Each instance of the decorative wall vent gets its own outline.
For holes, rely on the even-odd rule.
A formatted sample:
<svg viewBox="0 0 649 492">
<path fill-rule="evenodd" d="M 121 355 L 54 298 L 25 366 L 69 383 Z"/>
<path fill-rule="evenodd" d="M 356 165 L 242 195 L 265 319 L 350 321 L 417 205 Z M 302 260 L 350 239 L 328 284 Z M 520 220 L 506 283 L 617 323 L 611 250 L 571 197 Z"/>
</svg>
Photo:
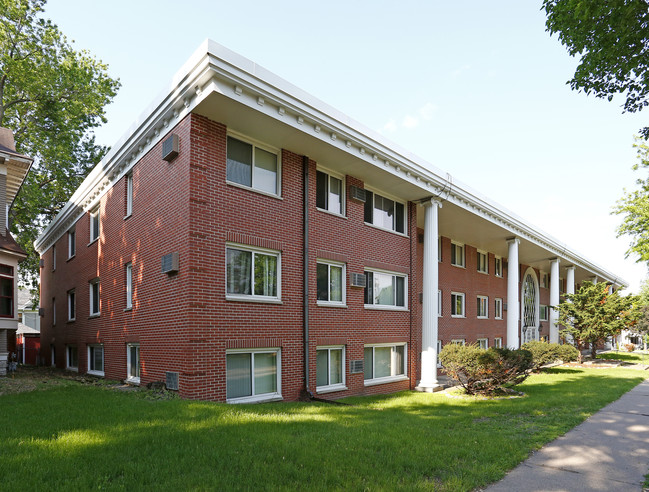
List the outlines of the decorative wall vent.
<svg viewBox="0 0 649 492">
<path fill-rule="evenodd" d="M 364 371 L 364 360 L 360 359 L 362 360 L 351 360 L 350 363 L 350 373 L 353 374 L 363 373 Z"/>
<path fill-rule="evenodd" d="M 352 185 L 351 187 L 350 185 L 350 199 L 355 201 L 364 203 L 366 200 L 366 193 L 364 189 Z"/>
<path fill-rule="evenodd" d="M 172 134 L 164 140 L 162 144 L 162 159 L 169 162 L 173 160 L 177 156 L 179 152 L 179 138 L 177 134 Z"/>
<path fill-rule="evenodd" d="M 365 274 L 352 273 L 351 275 L 350 284 L 351 282 L 351 287 L 356 287 L 365 288 L 366 286 L 366 278 Z"/>
<path fill-rule="evenodd" d="M 174 252 L 163 256 L 162 259 L 162 273 L 166 273 L 169 274 L 178 272 L 179 268 L 179 252 Z"/>
<path fill-rule="evenodd" d="M 166 372 L 166 379 L 165 383 L 168 390 L 176 390 L 176 392 L 179 388 L 179 373 L 177 372 Z"/>
<path fill-rule="evenodd" d="M 39 267 L 42 268 L 43 268 L 45 263 L 44 261 L 45 260 L 41 258 L 39 262 Z"/>
</svg>

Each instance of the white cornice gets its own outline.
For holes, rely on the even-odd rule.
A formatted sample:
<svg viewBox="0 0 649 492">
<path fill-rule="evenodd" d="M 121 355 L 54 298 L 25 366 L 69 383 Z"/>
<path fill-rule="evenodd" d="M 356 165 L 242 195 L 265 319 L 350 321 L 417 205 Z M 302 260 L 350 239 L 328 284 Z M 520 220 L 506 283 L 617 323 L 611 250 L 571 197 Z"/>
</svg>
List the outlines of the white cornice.
<svg viewBox="0 0 649 492">
<path fill-rule="evenodd" d="M 170 85 L 143 114 L 116 144 L 109 153 L 93 170 L 58 215 L 35 242 L 36 250 L 42 254 L 88 210 L 95 206 L 101 197 L 182 118 L 213 92 L 218 93 L 335 147 L 410 183 L 421 190 L 421 196 L 411 197 L 413 200 L 428 196 L 451 202 L 547 250 L 550 256 L 558 256 L 609 281 L 625 285 L 624 281 L 567 248 L 565 244 L 529 225 L 520 218 L 423 160 L 389 142 L 383 137 L 249 60 L 212 41 L 206 40 L 177 74 Z"/>
</svg>

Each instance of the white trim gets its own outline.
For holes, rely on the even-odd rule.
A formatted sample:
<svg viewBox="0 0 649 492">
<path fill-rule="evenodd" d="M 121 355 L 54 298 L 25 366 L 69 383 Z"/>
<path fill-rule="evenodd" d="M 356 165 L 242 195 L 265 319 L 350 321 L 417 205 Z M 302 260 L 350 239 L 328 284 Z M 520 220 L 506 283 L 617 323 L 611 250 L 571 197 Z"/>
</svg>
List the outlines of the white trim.
<svg viewBox="0 0 649 492">
<path fill-rule="evenodd" d="M 451 291 L 451 317 L 454 318 L 465 318 L 466 316 L 466 295 L 463 293 Z M 453 300 L 454 295 L 455 296 L 460 296 L 462 299 L 462 313 L 460 314 L 453 314 L 453 312 L 455 308 L 455 303 Z"/>
<path fill-rule="evenodd" d="M 227 242 L 225 246 L 224 256 L 225 262 L 225 270 L 224 272 L 226 300 L 235 300 L 249 302 L 275 303 L 281 303 L 281 285 L 282 271 L 281 252 L 279 251 L 236 243 Z M 276 296 L 267 296 L 251 294 L 246 294 L 228 293 L 228 279 L 227 270 L 228 266 L 227 259 L 227 249 L 250 252 L 254 254 L 257 253 L 277 257 L 277 268 L 276 277 L 277 281 L 276 288 Z M 251 279 L 251 287 L 254 287 L 254 275 Z"/>
<path fill-rule="evenodd" d="M 132 309 L 133 305 L 133 267 L 132 262 L 127 262 L 125 265 L 125 273 L 126 277 L 125 280 L 126 308 L 124 309 Z"/>
<path fill-rule="evenodd" d="M 100 300 L 100 281 L 97 277 L 89 282 L 89 317 L 95 317 L 100 316 L 101 311 Z M 94 300 L 96 295 L 97 306 L 96 312 L 93 308 Z M 94 289 L 95 285 L 97 290 L 95 295 Z"/>
<path fill-rule="evenodd" d="M 131 216 L 133 212 L 133 195 L 134 191 L 133 184 L 133 172 L 132 170 L 125 175 L 126 183 L 126 212 L 125 219 Z"/>
<path fill-rule="evenodd" d="M 332 260 L 320 259 L 316 259 L 316 300 L 318 306 L 325 306 L 346 307 L 346 288 L 347 284 L 346 263 Z M 329 299 L 331 295 L 330 288 L 331 283 L 330 279 L 331 271 L 331 266 L 342 268 L 341 275 L 341 279 L 342 297 L 341 301 L 323 300 L 317 299 L 318 292 L 317 285 L 318 281 L 317 274 L 317 268 L 318 264 L 327 265 L 328 277 L 328 284 L 327 295 Z"/>
<path fill-rule="evenodd" d="M 503 348 L 503 338 L 501 337 L 494 337 L 494 348 Z"/>
<path fill-rule="evenodd" d="M 127 357 L 126 355 L 127 363 L 127 376 L 126 381 L 133 384 L 140 384 L 140 377 L 130 376 L 131 371 L 131 367 L 133 363 L 131 359 L 131 348 L 136 347 L 137 349 L 138 364 L 141 369 L 141 360 L 140 343 L 127 343 L 126 345 Z"/>
<path fill-rule="evenodd" d="M 273 197 L 282 197 L 282 182 L 281 178 L 282 174 L 282 167 L 281 150 L 240 133 L 228 130 L 226 136 L 226 161 L 227 159 L 227 137 L 232 138 L 246 144 L 251 145 L 252 149 L 251 176 L 251 186 L 233 181 L 227 180 L 227 168 L 226 171 L 226 183 Z M 254 179 L 255 157 L 255 147 L 271 154 L 275 155 L 277 168 L 276 174 L 275 193 L 255 187 Z"/>
<path fill-rule="evenodd" d="M 466 268 L 466 248 L 465 244 L 452 240 L 451 242 L 450 265 L 460 268 Z M 456 247 L 460 247 L 462 251 L 462 264 L 457 263 L 457 252 L 455 253 L 456 263 L 453 263 L 453 253 Z"/>
<path fill-rule="evenodd" d="M 396 304 L 391 305 L 370 303 L 371 304 L 365 303 L 364 305 L 365 309 L 391 310 L 404 311 L 408 311 L 409 308 L 408 303 L 408 275 L 406 274 L 374 268 L 364 268 L 364 272 L 377 273 L 381 275 L 389 275 L 395 277 L 404 278 L 404 305 L 400 306 Z M 364 291 L 367 292 L 367 284 Z M 396 303 L 396 296 L 395 301 Z"/>
<path fill-rule="evenodd" d="M 371 386 L 410 379 L 408 377 L 408 347 L 406 342 L 398 342 L 394 343 L 379 343 L 365 344 L 363 349 L 371 348 L 373 349 L 372 362 L 375 362 L 374 348 L 384 348 L 388 347 L 392 349 L 390 354 L 391 362 L 391 372 L 396 372 L 397 368 L 393 366 L 396 355 L 396 347 L 403 347 L 403 374 L 391 374 L 393 375 L 378 378 L 374 377 L 375 371 L 374 364 L 372 367 L 372 378 L 368 379 L 364 379 L 364 386 Z M 367 369 L 366 363 L 368 362 L 364 360 L 365 369 Z"/>
<path fill-rule="evenodd" d="M 340 213 L 332 211 L 327 208 L 322 208 L 317 206 L 317 173 L 316 176 L 316 210 L 324 212 L 331 214 L 335 216 L 346 218 L 346 200 L 347 196 L 346 189 L 346 176 L 342 174 L 331 171 L 324 167 L 317 165 L 316 168 L 316 173 L 320 172 L 328 176 L 328 189 L 330 189 L 330 178 L 338 179 L 341 183 L 341 211 Z"/>
<path fill-rule="evenodd" d="M 477 264 L 477 272 L 483 274 L 489 274 L 489 256 L 488 252 L 480 250 L 477 250 L 477 256 L 476 254 Z M 480 259 L 482 255 L 484 258 L 484 269 L 483 271 L 480 267 Z"/>
<path fill-rule="evenodd" d="M 494 319 L 499 319 L 499 320 L 503 319 L 502 312 L 503 314 L 503 303 L 502 298 L 495 298 L 494 301 Z M 497 305 L 498 306 L 499 304 L 500 308 L 498 309 Z"/>
<path fill-rule="evenodd" d="M 105 349 L 103 344 L 88 344 L 87 347 L 87 373 L 92 375 L 101 376 L 105 376 Z M 91 357 L 91 349 L 96 349 L 94 348 L 101 347 L 102 351 L 102 371 L 91 369 L 92 363 L 90 362 L 94 360 Z"/>
<path fill-rule="evenodd" d="M 67 321 L 76 321 L 76 289 L 71 289 L 67 291 L 66 299 L 67 305 Z M 72 300 L 70 299 L 72 295 Z M 74 314 L 74 316 L 70 315 Z"/>
<path fill-rule="evenodd" d="M 67 234 L 68 244 L 68 255 L 67 260 L 74 258 L 76 255 L 76 228 L 75 228 L 68 230 Z M 72 241 L 71 237 L 73 237 Z"/>
<path fill-rule="evenodd" d="M 490 348 L 489 347 L 488 338 L 477 338 L 476 342 L 479 348 L 486 349 Z M 484 346 L 484 347 L 482 346 L 483 344 L 480 342 L 484 342 Z"/>
<path fill-rule="evenodd" d="M 395 228 L 392 229 L 381 226 L 374 223 L 374 212 L 372 215 L 372 222 L 368 222 L 364 221 L 364 224 L 380 230 L 387 231 L 401 236 L 408 237 L 409 226 L 408 221 L 409 214 L 408 207 L 408 202 L 404 200 L 381 190 L 380 189 L 365 185 L 364 189 L 372 193 L 372 210 L 374 211 L 375 207 L 375 197 L 378 195 L 391 201 L 395 202 Z M 402 205 L 404 209 L 403 223 L 404 225 L 404 231 L 402 232 L 396 230 L 396 202 Z M 363 220 L 364 218 L 365 210 L 363 207 Z"/>
<path fill-rule="evenodd" d="M 232 398 L 226 398 L 226 403 L 252 403 L 268 401 L 278 401 L 282 400 L 281 387 L 282 378 L 281 369 L 281 348 L 277 347 L 269 348 L 239 349 L 227 349 L 225 353 L 226 357 L 226 393 L 227 391 L 227 356 L 231 354 L 242 354 L 272 353 L 276 354 L 276 391 L 274 392 L 257 395 L 253 394 L 251 396 Z M 254 367 L 251 373 L 251 391 L 254 391 Z M 252 362 L 255 357 L 251 357 Z"/>
<path fill-rule="evenodd" d="M 98 206 L 89 211 L 89 245 L 93 243 L 98 240 L 101 234 L 101 218 L 100 207 Z M 96 216 L 96 222 L 94 221 Z"/>
<path fill-rule="evenodd" d="M 79 355 L 78 346 L 74 344 L 66 344 L 65 347 L 66 366 L 66 370 L 77 372 L 78 372 L 79 368 Z M 71 348 L 75 348 L 77 351 L 77 365 L 73 367 L 70 363 L 70 352 L 69 352 Z"/>
<path fill-rule="evenodd" d="M 503 261 L 501 256 L 494 256 L 494 275 L 497 277 L 502 278 L 503 276 Z M 497 266 L 499 263 L 500 267 L 498 268 Z"/>
<path fill-rule="evenodd" d="M 477 318 L 480 319 L 488 319 L 489 317 L 489 296 L 477 295 Z M 480 310 L 481 304 L 483 304 L 485 309 L 485 314 L 481 315 L 479 314 Z"/>
<path fill-rule="evenodd" d="M 345 345 L 328 345 L 324 346 L 316 346 L 316 393 L 322 394 L 347 390 L 346 381 L 346 349 Z M 339 383 L 329 384 L 322 386 L 317 386 L 317 352 L 326 350 L 327 352 L 328 367 L 330 367 L 331 361 L 331 350 L 341 350 L 341 371 L 342 381 Z M 328 379 L 330 378 L 332 372 L 329 372 Z"/>
</svg>

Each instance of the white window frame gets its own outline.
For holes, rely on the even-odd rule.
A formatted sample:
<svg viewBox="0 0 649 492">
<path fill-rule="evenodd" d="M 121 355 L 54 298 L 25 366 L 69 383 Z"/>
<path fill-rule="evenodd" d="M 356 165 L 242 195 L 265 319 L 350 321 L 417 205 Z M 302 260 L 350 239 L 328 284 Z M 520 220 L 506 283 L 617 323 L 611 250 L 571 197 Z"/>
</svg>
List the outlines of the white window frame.
<svg viewBox="0 0 649 492">
<path fill-rule="evenodd" d="M 98 278 L 96 278 L 89 282 L 89 317 L 96 317 L 100 316 L 100 310 L 101 312 L 100 303 L 100 282 Z M 95 299 L 97 306 L 97 310 L 94 309 Z M 96 292 L 94 291 L 96 287 Z"/>
<path fill-rule="evenodd" d="M 75 289 L 72 289 L 67 292 L 68 321 L 76 321 L 76 293 Z"/>
<path fill-rule="evenodd" d="M 132 172 L 125 175 L 126 183 L 126 212 L 125 219 L 131 216 L 133 212 L 133 176 Z"/>
<path fill-rule="evenodd" d="M 441 290 L 438 290 L 438 317 L 442 317 L 443 313 L 442 308 L 442 303 L 443 299 L 442 292 Z"/>
<path fill-rule="evenodd" d="M 549 315 L 549 306 L 547 305 L 540 304 L 539 307 L 539 321 L 548 321 Z"/>
<path fill-rule="evenodd" d="M 477 272 L 484 274 L 488 274 L 489 272 L 488 257 L 489 259 L 488 253 L 480 250 L 477 250 Z"/>
<path fill-rule="evenodd" d="M 495 337 L 494 340 L 494 348 L 503 348 L 503 338 L 501 337 Z"/>
<path fill-rule="evenodd" d="M 364 272 L 366 276 L 366 284 L 364 296 L 364 306 L 366 309 L 389 310 L 408 311 L 408 276 L 405 274 L 383 270 L 377 269 L 370 269 L 366 268 Z M 404 305 L 400 306 L 396 304 L 396 291 L 395 294 L 395 304 L 388 305 L 386 304 L 367 303 L 367 285 L 371 279 L 368 273 L 372 273 L 374 279 L 374 275 L 387 276 L 391 276 L 395 278 L 403 278 L 404 301 Z M 376 298 L 372 295 L 372 301 Z M 374 286 L 372 290 L 374 291 Z"/>
<path fill-rule="evenodd" d="M 66 370 L 68 370 L 78 372 L 79 354 L 77 345 L 66 345 Z M 76 349 L 77 353 L 77 358 L 76 365 L 72 365 L 71 363 L 71 359 L 70 354 L 71 349 Z"/>
<path fill-rule="evenodd" d="M 52 271 L 55 271 L 56 269 L 56 244 L 52 245 Z"/>
<path fill-rule="evenodd" d="M 317 299 L 317 304 L 323 306 L 337 306 L 342 307 L 346 306 L 346 265 L 345 263 L 329 260 L 317 259 L 317 265 L 326 265 L 328 273 L 328 290 L 327 294 L 328 300 L 323 300 Z M 341 278 L 342 297 L 340 301 L 331 301 L 331 267 L 342 268 Z M 317 283 L 317 267 L 316 270 L 316 298 L 318 294 Z"/>
<path fill-rule="evenodd" d="M 464 346 L 466 345 L 466 340 L 464 339 L 451 339 L 451 342 L 449 343 L 461 345 Z"/>
<path fill-rule="evenodd" d="M 327 212 L 335 215 L 344 217 L 346 212 L 346 185 L 345 176 L 330 171 L 324 168 L 318 167 L 316 172 L 321 173 L 327 176 L 327 183 L 326 202 L 325 207 L 318 206 L 317 201 L 317 190 L 316 193 L 316 209 Z M 341 182 L 340 212 L 337 212 L 331 209 L 329 198 L 330 197 L 331 179 L 335 179 Z M 316 189 L 317 187 L 317 174 L 316 175 Z"/>
<path fill-rule="evenodd" d="M 226 164 L 226 182 L 233 186 L 239 187 L 272 197 L 281 197 L 282 184 L 281 179 L 282 173 L 281 150 L 233 131 L 228 131 L 226 141 L 226 162 L 227 160 L 227 138 L 231 138 L 252 146 L 251 181 L 251 186 L 233 181 L 227 180 L 227 161 Z M 255 149 L 257 148 L 275 155 L 277 164 L 276 185 L 276 189 L 274 193 L 255 187 L 255 175 L 254 171 L 255 165 Z"/>
<path fill-rule="evenodd" d="M 437 354 L 436 352 L 437 360 L 436 362 L 437 368 L 441 368 L 442 366 L 441 361 L 440 363 L 439 355 L 443 347 L 442 346 L 442 341 L 438 339 L 437 342 Z"/>
<path fill-rule="evenodd" d="M 498 277 L 503 277 L 503 264 L 502 257 L 498 256 L 495 256 L 494 263 L 494 275 Z"/>
<path fill-rule="evenodd" d="M 126 347 L 127 351 L 127 376 L 126 381 L 130 383 L 136 384 L 140 383 L 141 360 L 140 345 L 139 343 L 127 343 Z M 131 371 L 133 363 L 131 353 L 132 348 L 137 348 L 137 354 L 138 376 L 131 376 Z"/>
<path fill-rule="evenodd" d="M 451 292 L 451 317 L 456 318 L 464 318 L 466 315 L 466 298 L 464 293 L 455 292 Z M 455 313 L 457 304 L 456 303 L 457 298 L 462 298 L 462 313 Z"/>
<path fill-rule="evenodd" d="M 282 270 L 281 265 L 281 252 L 269 249 L 254 247 L 233 243 L 227 243 L 225 254 L 225 285 L 226 299 L 254 302 L 281 303 L 281 274 Z M 227 260 L 227 253 L 228 249 L 235 250 L 252 253 L 251 276 L 251 288 L 254 289 L 254 262 L 257 254 L 275 256 L 277 260 L 277 266 L 276 277 L 277 281 L 276 290 L 276 296 L 265 296 L 252 293 L 250 294 L 228 293 L 228 278 L 227 271 L 228 267 Z"/>
<path fill-rule="evenodd" d="M 382 191 L 366 186 L 365 189 L 371 193 L 372 220 L 371 222 L 365 221 L 365 209 L 364 212 L 364 219 L 366 224 L 376 228 L 404 236 L 408 236 L 408 210 L 407 203 Z M 395 202 L 395 219 L 394 217 L 392 228 L 385 227 L 376 223 L 376 219 L 374 211 L 376 207 L 376 197 L 377 195 L 384 199 L 385 199 Z M 396 210 L 396 205 L 398 202 L 403 208 L 403 231 L 397 231 Z"/>
<path fill-rule="evenodd" d="M 76 229 L 73 229 L 68 231 L 67 235 L 68 239 L 68 259 L 75 257 L 76 253 Z"/>
<path fill-rule="evenodd" d="M 281 349 L 277 347 L 273 348 L 238 349 L 230 349 L 226 350 L 226 369 L 227 367 L 227 356 L 233 354 L 251 354 L 251 375 L 252 379 L 251 384 L 252 395 L 250 396 L 231 398 L 226 398 L 226 403 L 251 403 L 267 401 L 277 401 L 282 400 L 281 387 L 282 378 L 281 371 Z M 258 395 L 254 394 L 254 355 L 260 353 L 275 353 L 277 365 L 276 368 L 276 392 L 262 394 Z M 227 386 L 227 368 L 226 370 L 226 388 Z"/>
<path fill-rule="evenodd" d="M 87 373 L 92 375 L 101 376 L 105 376 L 105 350 L 103 344 L 89 344 L 87 347 Z M 93 351 L 99 347 L 101 347 L 102 353 L 102 370 L 91 369 L 94 363 L 94 359 L 92 356 Z"/>
<path fill-rule="evenodd" d="M 442 244 L 443 244 L 441 236 L 438 236 L 438 262 L 442 262 L 443 260 Z"/>
<path fill-rule="evenodd" d="M 466 249 L 464 244 L 459 242 L 451 241 L 451 265 L 461 268 L 465 268 L 466 263 L 465 260 L 465 255 Z M 460 253 L 459 257 L 460 261 L 458 263 L 458 249 Z"/>
<path fill-rule="evenodd" d="M 56 312 L 56 298 L 52 298 L 52 325 L 55 326 L 56 324 L 57 313 Z"/>
<path fill-rule="evenodd" d="M 316 392 L 322 394 L 332 392 L 347 390 L 346 381 L 346 351 L 344 345 L 332 345 L 328 346 L 318 346 L 316 349 L 316 380 L 317 378 L 317 351 L 327 351 L 327 366 L 329 370 L 328 381 L 330 381 L 331 375 L 331 350 L 342 350 L 341 359 L 341 369 L 342 381 L 339 383 L 329 384 L 320 386 L 316 386 Z"/>
<path fill-rule="evenodd" d="M 89 244 L 93 243 L 99 239 L 101 230 L 100 218 L 100 208 L 98 207 L 89 212 L 89 232 L 90 230 Z"/>
<path fill-rule="evenodd" d="M 364 386 L 370 386 L 405 380 L 408 380 L 408 350 L 407 343 L 403 342 L 397 343 L 388 343 L 366 344 L 364 345 L 364 349 L 372 349 L 372 378 L 364 379 Z M 384 348 L 386 347 L 391 347 L 391 374 L 392 375 L 378 378 L 374 377 L 375 371 L 374 361 L 376 360 L 375 353 L 375 348 Z M 397 370 L 395 364 L 397 357 L 397 352 L 396 347 L 403 347 L 403 374 L 396 374 Z M 367 362 L 364 355 L 364 364 L 366 370 L 367 368 Z"/>
<path fill-rule="evenodd" d="M 477 319 L 489 319 L 489 308 L 488 310 L 489 299 L 487 296 L 477 295 Z"/>
<path fill-rule="evenodd" d="M 541 271 L 540 274 L 540 287 L 543 288 L 549 288 L 549 277 L 550 279 L 549 273 Z"/>
<path fill-rule="evenodd" d="M 484 349 L 486 349 L 485 350 L 489 348 L 488 339 L 489 338 L 478 338 L 476 342 L 479 348 Z"/>
<path fill-rule="evenodd" d="M 125 281 L 126 307 L 127 310 L 132 309 L 133 305 L 133 281 L 132 283 L 133 275 L 132 262 L 128 262 L 125 266 L 125 273 L 126 277 Z"/>
<path fill-rule="evenodd" d="M 502 298 L 495 298 L 494 301 L 494 314 L 495 319 L 503 319 L 503 305 Z"/>
</svg>

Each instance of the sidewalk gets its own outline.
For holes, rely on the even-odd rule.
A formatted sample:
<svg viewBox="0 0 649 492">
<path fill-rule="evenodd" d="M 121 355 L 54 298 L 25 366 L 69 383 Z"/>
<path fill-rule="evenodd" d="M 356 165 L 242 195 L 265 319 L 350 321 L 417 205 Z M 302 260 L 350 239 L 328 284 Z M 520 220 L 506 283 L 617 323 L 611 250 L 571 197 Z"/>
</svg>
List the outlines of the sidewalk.
<svg viewBox="0 0 649 492">
<path fill-rule="evenodd" d="M 485 492 L 515 491 L 538 492 L 622 491 L 626 492 L 641 491 L 645 476 L 649 471 L 649 378 L 560 438 L 543 447 L 506 475 L 504 479 L 486 488 Z"/>
</svg>

